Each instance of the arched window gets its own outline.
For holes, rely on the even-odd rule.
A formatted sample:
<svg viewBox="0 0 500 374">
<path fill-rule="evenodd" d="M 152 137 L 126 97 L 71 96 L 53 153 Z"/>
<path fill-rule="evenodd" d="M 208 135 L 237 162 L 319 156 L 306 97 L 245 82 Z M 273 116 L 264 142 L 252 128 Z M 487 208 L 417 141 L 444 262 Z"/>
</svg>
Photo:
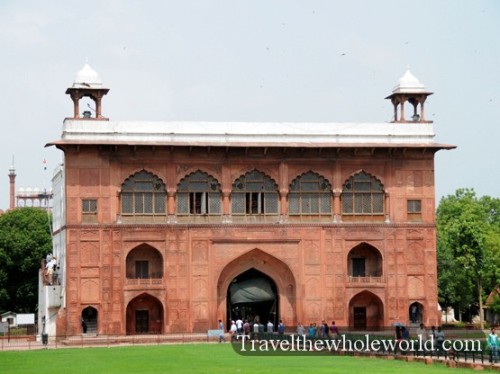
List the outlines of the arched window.
<svg viewBox="0 0 500 374">
<path fill-rule="evenodd" d="M 289 215 L 308 215 L 331 214 L 331 185 L 326 179 L 311 171 L 309 171 L 293 180 L 290 185 L 289 196 Z"/>
<path fill-rule="evenodd" d="M 206 173 L 201 171 L 197 171 L 187 176 L 180 181 L 177 188 L 177 214 L 182 215 L 221 215 L 221 198 L 220 185 L 217 180 L 210 176 Z"/>
<path fill-rule="evenodd" d="M 273 179 L 259 171 L 255 170 L 247 173 L 236 180 L 232 187 L 231 199 L 232 203 L 232 215 L 277 215 L 279 211 L 279 198 L 277 190 L 277 186 Z"/>
<path fill-rule="evenodd" d="M 378 179 L 363 171 L 361 171 L 348 179 L 343 186 L 341 197 L 342 205 L 342 215 L 364 215 L 373 216 L 378 215 L 383 216 L 384 212 L 384 192 L 382 183 Z"/>
<path fill-rule="evenodd" d="M 143 170 L 127 178 L 121 187 L 121 209 L 122 215 L 165 215 L 166 187 L 162 180 L 158 177 L 149 172 Z"/>
</svg>

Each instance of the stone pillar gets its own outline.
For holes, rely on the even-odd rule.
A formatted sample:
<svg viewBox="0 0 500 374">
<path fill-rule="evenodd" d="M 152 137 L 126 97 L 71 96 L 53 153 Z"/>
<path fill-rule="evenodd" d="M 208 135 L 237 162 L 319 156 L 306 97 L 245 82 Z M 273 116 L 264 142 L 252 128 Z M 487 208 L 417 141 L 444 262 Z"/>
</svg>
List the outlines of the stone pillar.
<svg viewBox="0 0 500 374">
<path fill-rule="evenodd" d="M 288 208 L 287 199 L 288 193 L 288 189 L 284 188 L 279 191 L 280 197 L 280 211 L 281 209 L 280 216 L 280 222 L 285 222 L 287 221 L 288 211 L 287 206 Z"/>
<path fill-rule="evenodd" d="M 231 190 L 227 189 L 223 189 L 222 191 L 223 201 L 223 215 L 222 219 L 224 223 L 228 223 L 231 222 L 230 205 L 230 200 Z"/>
<path fill-rule="evenodd" d="M 336 222 L 340 222 L 342 221 L 341 216 L 341 200 L 340 202 L 341 191 L 336 189 L 334 190 L 333 191 L 333 214 L 334 212 L 333 221 Z"/>
<path fill-rule="evenodd" d="M 16 176 L 14 166 L 11 166 L 11 168 L 9 170 L 10 193 L 10 202 L 9 209 L 11 210 L 15 209 L 15 178 Z"/>
<path fill-rule="evenodd" d="M 174 222 L 176 221 L 175 210 L 175 201 L 176 189 L 174 188 L 168 188 L 167 191 L 167 221 L 170 222 Z"/>
<path fill-rule="evenodd" d="M 390 199 L 389 194 L 387 191 L 385 194 L 385 220 L 386 222 L 390 222 L 391 221 L 390 216 Z"/>
<path fill-rule="evenodd" d="M 71 94 L 71 98 L 73 102 L 74 112 L 73 118 L 75 118 L 75 119 L 80 117 L 79 112 L 79 100 L 80 98 L 76 92 L 74 92 Z"/>
</svg>

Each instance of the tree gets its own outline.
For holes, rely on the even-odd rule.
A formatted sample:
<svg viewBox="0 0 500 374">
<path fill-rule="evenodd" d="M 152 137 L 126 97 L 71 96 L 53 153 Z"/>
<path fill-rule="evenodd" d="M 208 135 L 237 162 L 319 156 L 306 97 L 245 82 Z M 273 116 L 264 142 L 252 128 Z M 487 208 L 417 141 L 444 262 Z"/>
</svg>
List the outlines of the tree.
<svg viewBox="0 0 500 374">
<path fill-rule="evenodd" d="M 33 312 L 37 306 L 38 283 L 38 271 L 45 256 L 52 251 L 52 245 L 50 225 L 50 217 L 45 210 L 35 208 L 20 208 L 8 212 L 0 216 L 0 310 L 11 310 L 15 312 Z"/>
<path fill-rule="evenodd" d="M 473 293 L 478 302 L 481 328 L 483 328 L 483 291 L 486 284 L 491 290 L 498 282 L 500 259 L 498 248 L 500 236 L 496 235 L 500 225 L 500 200 L 489 197 L 478 199 L 473 189 L 458 189 L 454 195 L 450 195 L 442 199 L 437 210 L 436 221 L 437 226 L 438 272 L 439 294 L 440 300 L 445 304 L 455 305 L 461 308 L 472 302 Z M 473 285 L 475 292 L 471 290 Z"/>
</svg>

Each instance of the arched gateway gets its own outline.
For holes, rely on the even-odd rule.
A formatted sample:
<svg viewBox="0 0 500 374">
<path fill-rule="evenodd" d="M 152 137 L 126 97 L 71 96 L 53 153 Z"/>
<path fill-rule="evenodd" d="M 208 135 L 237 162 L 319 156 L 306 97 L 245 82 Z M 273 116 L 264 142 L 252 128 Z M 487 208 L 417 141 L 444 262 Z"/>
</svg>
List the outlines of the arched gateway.
<svg viewBox="0 0 500 374">
<path fill-rule="evenodd" d="M 163 307 L 160 301 L 156 298 L 146 293 L 142 293 L 130 301 L 127 306 L 126 313 L 126 323 L 127 335 L 138 334 L 154 334 L 162 333 L 163 319 Z"/>
<path fill-rule="evenodd" d="M 295 279 L 290 269 L 285 263 L 273 256 L 259 249 L 254 249 L 229 262 L 221 272 L 217 286 L 217 316 L 227 322 L 238 317 L 251 319 L 257 317 L 265 324 L 269 319 L 274 322 L 282 319 L 286 325 L 294 325 L 296 321 L 296 288 Z"/>
</svg>

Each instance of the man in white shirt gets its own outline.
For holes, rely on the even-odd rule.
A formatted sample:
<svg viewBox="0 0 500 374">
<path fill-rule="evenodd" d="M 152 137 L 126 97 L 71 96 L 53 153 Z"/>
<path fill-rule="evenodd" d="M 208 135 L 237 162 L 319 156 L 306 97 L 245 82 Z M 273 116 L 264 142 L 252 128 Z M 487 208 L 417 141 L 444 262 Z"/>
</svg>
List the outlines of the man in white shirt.
<svg viewBox="0 0 500 374">
<path fill-rule="evenodd" d="M 239 317 L 236 321 L 236 325 L 238 334 L 243 334 L 243 321 Z"/>
<path fill-rule="evenodd" d="M 273 333 L 274 331 L 274 327 L 273 323 L 269 320 L 267 326 L 267 332 L 269 333 Z"/>
</svg>

